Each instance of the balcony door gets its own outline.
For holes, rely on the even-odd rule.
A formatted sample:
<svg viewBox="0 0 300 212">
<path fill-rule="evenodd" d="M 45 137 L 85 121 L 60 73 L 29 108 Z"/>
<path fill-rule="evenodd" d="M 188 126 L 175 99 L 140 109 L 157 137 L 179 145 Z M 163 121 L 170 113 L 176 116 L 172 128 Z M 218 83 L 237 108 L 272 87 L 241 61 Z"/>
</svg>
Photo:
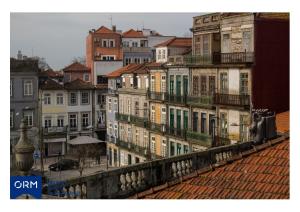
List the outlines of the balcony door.
<svg viewBox="0 0 300 212">
<path fill-rule="evenodd" d="M 176 94 L 177 96 L 181 96 L 181 76 L 176 76 Z"/>
<path fill-rule="evenodd" d="M 207 130 L 206 123 L 206 113 L 201 113 L 201 133 L 206 133 L 206 128 Z"/>
<path fill-rule="evenodd" d="M 197 132 L 198 126 L 198 112 L 193 112 L 193 131 L 196 132 Z"/>
</svg>

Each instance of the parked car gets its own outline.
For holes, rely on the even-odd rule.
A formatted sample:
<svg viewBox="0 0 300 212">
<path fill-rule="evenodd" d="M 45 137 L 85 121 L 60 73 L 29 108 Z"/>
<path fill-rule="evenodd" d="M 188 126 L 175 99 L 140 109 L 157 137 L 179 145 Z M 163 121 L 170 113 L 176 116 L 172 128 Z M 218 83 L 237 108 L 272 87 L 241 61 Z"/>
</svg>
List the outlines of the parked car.
<svg viewBox="0 0 300 212">
<path fill-rule="evenodd" d="M 49 165 L 48 169 L 52 171 L 56 171 L 67 170 L 77 168 L 79 167 L 79 165 L 78 161 L 77 161 L 70 159 L 62 159 L 60 160 L 56 163 Z"/>
</svg>

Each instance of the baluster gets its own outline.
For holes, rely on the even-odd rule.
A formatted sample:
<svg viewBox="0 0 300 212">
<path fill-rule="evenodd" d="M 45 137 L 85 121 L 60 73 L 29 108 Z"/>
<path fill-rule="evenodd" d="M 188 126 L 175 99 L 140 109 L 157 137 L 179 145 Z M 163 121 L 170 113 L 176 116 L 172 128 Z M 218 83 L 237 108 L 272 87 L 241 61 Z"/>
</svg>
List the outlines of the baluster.
<svg viewBox="0 0 300 212">
<path fill-rule="evenodd" d="M 189 160 L 190 168 L 190 172 L 194 171 L 193 170 L 193 163 L 192 159 Z"/>
<path fill-rule="evenodd" d="M 126 179 L 124 174 L 121 174 L 120 177 L 121 186 L 121 190 L 124 191 L 126 190 Z"/>
<path fill-rule="evenodd" d="M 134 189 L 137 188 L 137 180 L 136 175 L 134 171 L 132 171 L 131 174 L 132 186 Z"/>
<path fill-rule="evenodd" d="M 182 173 L 182 175 L 186 175 L 186 171 L 185 168 L 186 170 L 185 162 L 186 161 L 181 161 Z"/>
<path fill-rule="evenodd" d="M 75 199 L 76 198 L 75 191 L 75 185 L 71 185 L 70 188 L 70 192 L 69 190 L 70 194 L 70 198 Z"/>
<path fill-rule="evenodd" d="M 142 185 L 142 176 L 141 171 L 138 171 L 137 184 L 138 188 L 139 187 Z"/>
<path fill-rule="evenodd" d="M 189 160 L 186 160 L 185 163 L 186 170 L 186 174 L 190 174 L 190 167 Z"/>
<path fill-rule="evenodd" d="M 223 152 L 222 156 L 223 154 L 223 160 L 226 160 L 227 159 L 227 155 L 226 152 Z"/>
<path fill-rule="evenodd" d="M 83 183 L 82 186 L 82 198 L 85 199 L 87 198 L 87 188 L 86 183 Z"/>
<path fill-rule="evenodd" d="M 219 162 L 220 161 L 219 154 L 216 154 L 215 156 L 216 162 Z"/>
<path fill-rule="evenodd" d="M 177 174 L 180 178 L 182 176 L 181 167 L 181 163 L 179 162 L 177 162 Z"/>
<path fill-rule="evenodd" d="M 127 189 L 130 190 L 132 189 L 131 182 L 132 184 L 132 181 L 129 173 L 127 171 L 126 176 L 126 178 L 125 176 L 127 184 L 126 185 Z"/>
<path fill-rule="evenodd" d="M 176 164 L 174 161 L 172 164 L 172 169 L 173 177 L 176 178 L 177 176 L 177 169 Z"/>
<path fill-rule="evenodd" d="M 70 199 L 70 186 L 65 186 L 66 192 L 66 198 L 69 199 Z"/>
<path fill-rule="evenodd" d="M 80 199 L 81 195 L 81 188 L 79 184 L 78 183 L 75 187 L 75 191 L 76 199 Z"/>
<path fill-rule="evenodd" d="M 66 187 L 63 187 L 62 190 L 62 197 L 64 198 L 68 198 L 67 194 L 67 190 Z"/>
</svg>

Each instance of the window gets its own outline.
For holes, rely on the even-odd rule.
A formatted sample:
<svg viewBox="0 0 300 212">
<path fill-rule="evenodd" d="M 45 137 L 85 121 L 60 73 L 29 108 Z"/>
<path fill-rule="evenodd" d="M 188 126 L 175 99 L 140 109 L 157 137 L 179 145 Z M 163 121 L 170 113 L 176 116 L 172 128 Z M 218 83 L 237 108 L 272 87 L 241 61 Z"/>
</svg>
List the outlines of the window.
<svg viewBox="0 0 300 212">
<path fill-rule="evenodd" d="M 209 94 L 213 94 L 215 91 L 215 76 L 209 76 Z"/>
<path fill-rule="evenodd" d="M 108 100 L 108 109 L 111 113 L 112 107 L 112 99 L 110 97 Z"/>
<path fill-rule="evenodd" d="M 64 117 L 58 117 L 57 120 L 57 127 L 63 127 L 64 125 Z"/>
<path fill-rule="evenodd" d="M 13 80 L 10 80 L 10 96 L 13 96 Z"/>
<path fill-rule="evenodd" d="M 139 116 L 139 103 L 137 100 L 135 103 L 135 116 Z"/>
<path fill-rule="evenodd" d="M 144 138 L 143 147 L 148 148 L 148 141 L 149 143 L 148 138 L 148 132 L 146 131 L 144 131 Z"/>
<path fill-rule="evenodd" d="M 203 54 L 204 56 L 208 56 L 209 54 L 209 35 L 203 35 Z"/>
<path fill-rule="evenodd" d="M 63 94 L 62 93 L 58 93 L 56 96 L 56 101 L 57 99 L 56 104 L 59 105 L 63 105 L 64 104 L 63 101 Z"/>
<path fill-rule="evenodd" d="M 182 150 L 181 144 L 177 143 L 177 153 L 176 151 L 177 155 L 180 155 L 181 153 L 181 148 Z"/>
<path fill-rule="evenodd" d="M 161 76 L 161 92 L 166 92 L 166 76 Z"/>
<path fill-rule="evenodd" d="M 23 117 L 25 120 L 25 124 L 26 122 L 27 126 L 33 126 L 33 111 L 24 111 L 24 117 Z"/>
<path fill-rule="evenodd" d="M 118 103 L 117 99 L 114 99 L 114 111 L 117 112 L 118 110 Z"/>
<path fill-rule="evenodd" d="M 125 65 L 127 65 L 131 63 L 131 58 L 125 58 Z"/>
<path fill-rule="evenodd" d="M 123 47 L 129 47 L 129 41 L 123 41 Z"/>
<path fill-rule="evenodd" d="M 188 129 L 188 111 L 184 111 L 183 114 L 184 112 L 184 117 L 183 121 L 184 121 L 183 125 L 184 129 Z"/>
<path fill-rule="evenodd" d="M 145 119 L 146 118 L 148 117 L 148 105 L 146 101 L 144 104 L 144 110 L 143 111 L 144 115 L 143 113 Z"/>
<path fill-rule="evenodd" d="M 116 123 L 114 126 L 114 133 L 115 137 L 118 137 L 118 125 Z"/>
<path fill-rule="evenodd" d="M 167 148 L 166 141 L 165 139 L 162 140 L 161 151 L 161 156 L 166 157 Z"/>
<path fill-rule="evenodd" d="M 243 142 L 247 141 L 248 139 L 248 115 L 240 115 L 240 141 Z"/>
<path fill-rule="evenodd" d="M 24 80 L 24 96 L 32 96 L 33 94 L 33 85 L 32 80 Z"/>
<path fill-rule="evenodd" d="M 170 144 L 170 156 L 174 156 L 175 154 L 175 143 L 171 141 Z"/>
<path fill-rule="evenodd" d="M 128 114 L 131 114 L 131 101 L 129 98 L 127 101 L 127 110 Z"/>
<path fill-rule="evenodd" d="M 221 85 L 220 88 L 220 92 L 225 94 L 228 93 L 228 82 L 227 73 L 221 73 L 220 76 L 220 81 Z"/>
<path fill-rule="evenodd" d="M 132 42 L 132 47 L 138 47 L 138 42 Z"/>
<path fill-rule="evenodd" d="M 71 93 L 70 94 L 70 105 L 77 105 L 77 93 L 73 92 Z"/>
<path fill-rule="evenodd" d="M 113 135 L 113 126 L 110 122 L 109 124 L 109 134 L 112 135 Z"/>
<path fill-rule="evenodd" d="M 201 113 L 201 133 L 206 133 L 207 128 L 206 125 L 206 113 Z"/>
<path fill-rule="evenodd" d="M 173 95 L 174 93 L 174 75 L 170 75 L 170 94 Z"/>
<path fill-rule="evenodd" d="M 156 151 L 156 143 L 154 135 L 152 138 L 151 136 L 151 153 L 155 153 Z"/>
<path fill-rule="evenodd" d="M 69 123 L 71 128 L 77 128 L 77 115 L 75 114 L 70 114 L 69 117 Z"/>
<path fill-rule="evenodd" d="M 243 32 L 243 51 L 249 52 L 250 50 L 251 52 L 251 33 L 250 31 L 247 31 Z"/>
<path fill-rule="evenodd" d="M 130 87 L 133 87 L 133 78 L 132 77 L 128 78 L 130 79 Z"/>
<path fill-rule="evenodd" d="M 246 73 L 240 73 L 240 94 L 243 95 L 247 95 L 248 93 L 248 74 Z"/>
<path fill-rule="evenodd" d="M 229 53 L 230 51 L 230 34 L 223 34 L 223 47 L 222 52 L 225 53 Z"/>
<path fill-rule="evenodd" d="M 85 73 L 84 75 L 83 73 L 83 80 L 85 81 L 89 81 L 89 74 Z"/>
<path fill-rule="evenodd" d="M 110 45 L 111 48 L 115 47 L 115 41 L 113 40 L 111 40 L 109 41 Z"/>
<path fill-rule="evenodd" d="M 193 76 L 193 93 L 192 91 L 193 95 L 197 96 L 198 94 L 199 96 L 199 76 Z"/>
<path fill-rule="evenodd" d="M 87 92 L 82 92 L 81 95 L 81 104 L 89 104 L 89 93 Z"/>
<path fill-rule="evenodd" d="M 166 124 L 166 109 L 167 108 L 163 107 L 161 109 L 161 122 L 162 124 Z"/>
<path fill-rule="evenodd" d="M 139 64 L 140 62 L 140 58 L 134 58 L 134 62 L 135 64 Z"/>
<path fill-rule="evenodd" d="M 166 55 L 165 54 L 165 50 L 162 50 L 162 59 L 165 59 Z"/>
<path fill-rule="evenodd" d="M 151 91 L 154 92 L 155 90 L 155 76 L 153 75 L 151 75 Z"/>
<path fill-rule="evenodd" d="M 177 117 L 176 122 L 177 126 L 176 127 L 178 130 L 181 129 L 181 110 L 177 109 L 176 112 Z"/>
<path fill-rule="evenodd" d="M 45 117 L 44 124 L 45 129 L 46 128 L 51 127 L 51 117 Z"/>
<path fill-rule="evenodd" d="M 51 95 L 47 93 L 48 94 L 44 94 L 44 105 L 50 105 L 51 103 Z"/>
<path fill-rule="evenodd" d="M 138 145 L 139 145 L 139 132 L 140 131 L 136 130 L 135 135 L 135 144 Z"/>
<path fill-rule="evenodd" d="M 107 47 L 107 40 L 102 40 L 102 47 Z"/>
<path fill-rule="evenodd" d="M 155 123 L 155 106 L 151 106 L 151 122 L 154 123 Z"/>
<path fill-rule="evenodd" d="M 14 126 L 14 112 L 12 111 L 10 111 L 10 128 L 13 128 Z"/>
<path fill-rule="evenodd" d="M 207 87 L 206 80 L 206 76 L 201 76 L 201 95 L 206 95 Z"/>
<path fill-rule="evenodd" d="M 221 130 L 221 137 L 226 138 L 227 138 L 228 134 L 228 128 L 227 123 L 228 125 L 227 120 L 227 114 L 225 113 L 220 113 Z"/>
<path fill-rule="evenodd" d="M 82 124 L 82 127 L 86 127 L 89 126 L 89 114 L 87 113 L 83 113 L 82 116 L 82 122 L 81 120 Z"/>
<path fill-rule="evenodd" d="M 188 145 L 184 145 L 184 154 L 187 154 L 189 150 Z"/>
</svg>

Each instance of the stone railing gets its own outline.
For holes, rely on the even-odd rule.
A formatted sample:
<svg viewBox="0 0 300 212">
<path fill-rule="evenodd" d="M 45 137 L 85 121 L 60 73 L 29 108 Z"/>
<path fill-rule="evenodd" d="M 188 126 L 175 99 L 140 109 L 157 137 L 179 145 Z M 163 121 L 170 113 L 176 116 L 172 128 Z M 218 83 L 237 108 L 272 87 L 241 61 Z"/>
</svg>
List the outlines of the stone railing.
<svg viewBox="0 0 300 212">
<path fill-rule="evenodd" d="M 198 170 L 207 171 L 211 170 L 211 168 L 224 164 L 228 161 L 239 159 L 245 155 L 251 154 L 263 149 L 281 142 L 289 137 L 289 132 L 274 139 L 262 144 L 258 144 L 251 141 L 247 142 L 212 148 L 208 150 L 199 152 L 195 152 L 163 159 L 154 160 L 147 162 L 132 165 L 111 170 L 104 172 L 99 172 L 86 176 L 74 178 L 66 181 L 60 186 L 48 185 L 48 193 L 64 198 L 86 198 L 90 199 L 121 198 L 125 198 L 170 181 L 180 181 L 187 175 L 196 175 Z"/>
</svg>

